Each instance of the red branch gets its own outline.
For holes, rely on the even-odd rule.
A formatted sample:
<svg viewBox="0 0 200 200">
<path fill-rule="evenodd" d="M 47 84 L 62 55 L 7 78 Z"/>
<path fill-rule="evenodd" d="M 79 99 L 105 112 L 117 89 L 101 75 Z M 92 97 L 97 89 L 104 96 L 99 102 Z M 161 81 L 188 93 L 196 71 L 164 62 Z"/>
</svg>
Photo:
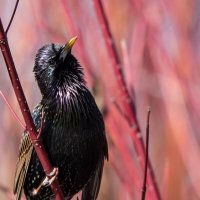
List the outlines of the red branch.
<svg viewBox="0 0 200 200">
<path fill-rule="evenodd" d="M 18 76 L 13 60 L 5 33 L 2 23 L 0 18 L 0 45 L 1 49 L 7 68 L 12 84 L 14 90 L 21 110 L 23 116 L 26 124 L 26 130 L 28 131 L 30 138 L 33 143 L 33 145 L 42 165 L 47 176 L 53 171 L 53 167 L 49 161 L 47 154 L 41 141 L 37 139 L 37 134 L 35 126 L 31 116 L 29 108 L 20 82 Z M 57 180 L 55 180 L 51 185 L 51 189 L 52 189 L 56 196 L 56 200 L 64 200 L 64 197 Z"/>
<path fill-rule="evenodd" d="M 147 119 L 146 130 L 146 149 L 145 164 L 144 177 L 143 181 L 142 196 L 141 200 L 145 200 L 146 192 L 146 185 L 147 179 L 148 163 L 148 156 L 149 152 L 148 154 L 149 148 L 149 127 L 150 115 L 150 111 L 151 113 L 150 107 L 149 107 L 147 115 Z"/>
<path fill-rule="evenodd" d="M 24 130 L 26 129 L 26 126 L 25 126 L 17 115 L 16 113 L 10 104 L 8 100 L 4 94 L 3 95 L 2 91 L 0 91 L 0 95 L 1 95 L 4 101 L 9 109 L 13 116 Z"/>
<path fill-rule="evenodd" d="M 41 134 L 43 129 L 44 123 L 44 111 L 42 108 L 42 111 L 41 120 L 40 125 L 41 123 L 40 128 L 38 132 L 37 139 L 40 139 Z"/>
<path fill-rule="evenodd" d="M 6 29 L 5 34 L 7 35 L 8 32 L 13 20 L 18 6 L 19 0 L 16 0 L 15 6 L 11 17 L 8 25 Z"/>
<path fill-rule="evenodd" d="M 128 117 L 130 122 L 131 122 L 132 126 L 136 125 L 138 128 L 138 124 L 134 114 L 134 105 L 127 90 L 125 82 L 123 78 L 121 70 L 119 64 L 119 58 L 117 54 L 116 48 L 114 45 L 114 41 L 112 37 L 109 25 L 103 8 L 102 1 L 100 0 L 94 0 L 94 6 L 96 13 L 104 39 L 106 48 L 108 55 L 113 62 L 111 64 L 114 71 L 117 82 L 117 86 L 119 93 L 120 98 L 118 98 L 118 99 L 123 107 L 127 117 Z M 138 133 L 134 128 L 131 133 L 130 132 L 137 154 L 139 155 L 137 156 L 141 158 L 141 166 L 144 171 L 145 168 L 145 151 L 144 144 L 142 138 L 143 137 L 138 137 Z M 151 166 L 149 161 L 149 172 L 148 176 L 149 182 L 153 189 L 151 192 L 154 199 L 159 200 L 160 198 L 159 190 L 158 189 Z"/>
</svg>

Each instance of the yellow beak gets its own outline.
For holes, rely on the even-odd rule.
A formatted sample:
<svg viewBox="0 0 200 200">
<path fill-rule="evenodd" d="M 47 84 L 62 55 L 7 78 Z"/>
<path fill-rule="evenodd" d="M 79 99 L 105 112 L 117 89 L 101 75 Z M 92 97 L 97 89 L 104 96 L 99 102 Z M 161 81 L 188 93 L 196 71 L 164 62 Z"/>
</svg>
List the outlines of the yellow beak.
<svg viewBox="0 0 200 200">
<path fill-rule="evenodd" d="M 68 43 L 66 43 L 62 50 L 60 54 L 59 60 L 63 61 L 63 63 L 66 57 L 67 57 L 68 53 L 70 53 L 72 48 L 75 43 L 77 39 L 77 35 L 76 37 L 71 38 Z"/>
<path fill-rule="evenodd" d="M 64 51 L 69 52 L 71 50 L 77 39 L 77 36 L 76 36 L 72 38 L 71 38 L 68 43 L 66 43 L 63 49 Z"/>
</svg>

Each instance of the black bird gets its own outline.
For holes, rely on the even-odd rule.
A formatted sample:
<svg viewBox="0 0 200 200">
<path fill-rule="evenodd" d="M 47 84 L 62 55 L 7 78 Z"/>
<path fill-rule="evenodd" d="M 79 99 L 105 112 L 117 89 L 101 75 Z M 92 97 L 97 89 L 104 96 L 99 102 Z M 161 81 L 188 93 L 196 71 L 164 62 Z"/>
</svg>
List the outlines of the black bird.
<svg viewBox="0 0 200 200">
<path fill-rule="evenodd" d="M 52 165 L 59 168 L 58 179 L 66 200 L 70 199 L 78 192 L 82 189 L 82 200 L 96 200 L 99 192 L 104 162 L 104 159 L 108 159 L 108 149 L 103 119 L 93 97 L 89 91 L 85 82 L 82 68 L 77 60 L 71 53 L 71 49 L 77 39 L 74 36 L 67 44 L 63 46 L 56 44 L 48 44 L 39 49 L 36 55 L 34 69 L 35 77 L 40 89 L 42 95 L 42 99 L 32 112 L 32 116 L 37 129 L 39 130 L 43 121 L 40 139 L 42 140 Z M 43 169 L 34 149 L 27 132 L 24 132 L 20 146 L 14 184 L 14 188 L 15 200 L 20 199 L 23 188 L 27 199 L 32 200 L 45 200 L 56 199 L 49 185 L 43 186 L 35 196 L 32 191 L 39 186 L 45 178 L 45 174 Z"/>
</svg>

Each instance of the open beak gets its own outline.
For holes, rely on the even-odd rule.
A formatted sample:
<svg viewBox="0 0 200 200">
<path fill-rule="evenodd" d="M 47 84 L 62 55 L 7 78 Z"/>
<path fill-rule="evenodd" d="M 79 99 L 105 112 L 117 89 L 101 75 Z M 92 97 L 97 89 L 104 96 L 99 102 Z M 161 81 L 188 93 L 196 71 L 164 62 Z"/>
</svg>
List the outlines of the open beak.
<svg viewBox="0 0 200 200">
<path fill-rule="evenodd" d="M 64 61 L 66 58 L 69 52 L 70 54 L 71 50 L 77 39 L 77 35 L 76 37 L 71 38 L 68 43 L 66 43 L 61 52 L 59 58 L 60 61 Z"/>
</svg>

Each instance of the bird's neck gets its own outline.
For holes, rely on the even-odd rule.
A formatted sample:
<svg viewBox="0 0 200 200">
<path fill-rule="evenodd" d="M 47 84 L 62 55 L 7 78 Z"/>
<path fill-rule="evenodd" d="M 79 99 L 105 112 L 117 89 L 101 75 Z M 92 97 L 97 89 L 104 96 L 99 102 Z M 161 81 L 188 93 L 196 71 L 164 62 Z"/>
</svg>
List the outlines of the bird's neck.
<svg viewBox="0 0 200 200">
<path fill-rule="evenodd" d="M 51 96 L 44 96 L 41 102 L 44 108 L 45 113 L 47 113 L 47 115 L 51 115 L 50 118 L 52 118 L 52 116 L 56 116 L 56 118 L 64 119 L 68 122 L 72 122 L 76 124 L 73 125 L 75 125 L 81 121 L 83 115 L 87 115 L 87 98 L 88 90 L 84 84 L 73 84 L 71 85 L 66 85 L 62 87 L 57 88 L 57 89 L 54 94 L 53 92 Z"/>
</svg>

